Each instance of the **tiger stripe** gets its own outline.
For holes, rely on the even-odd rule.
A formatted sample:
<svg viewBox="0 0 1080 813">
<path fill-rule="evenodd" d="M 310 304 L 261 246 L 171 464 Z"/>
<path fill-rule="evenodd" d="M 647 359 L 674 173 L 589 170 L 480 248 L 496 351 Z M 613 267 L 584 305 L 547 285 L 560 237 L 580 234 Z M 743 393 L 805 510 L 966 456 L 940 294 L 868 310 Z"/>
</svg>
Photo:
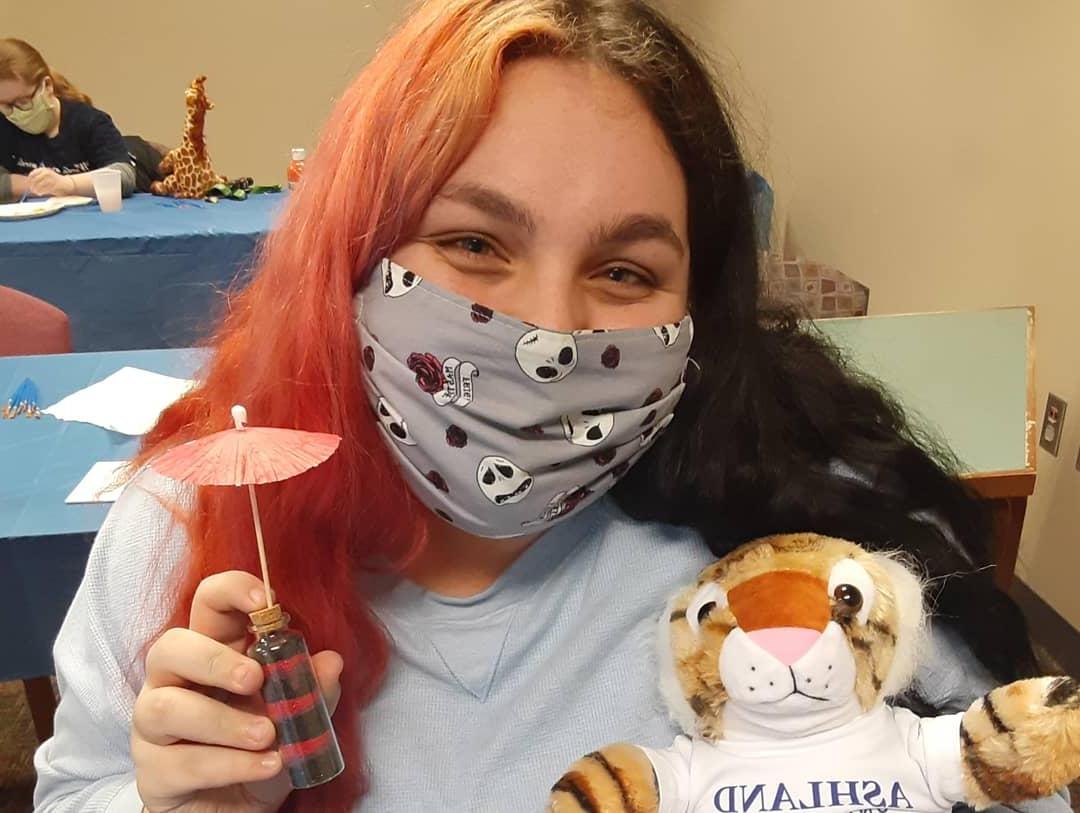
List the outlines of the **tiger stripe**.
<svg viewBox="0 0 1080 813">
<path fill-rule="evenodd" d="M 983 696 L 983 708 L 992 726 L 998 733 L 1005 734 L 1010 734 L 1011 730 L 1005 723 L 1000 716 L 995 706 L 990 693 Z"/>
<path fill-rule="evenodd" d="M 564 775 L 552 788 L 553 792 L 563 792 L 572 796 L 585 813 L 600 813 L 600 809 L 589 791 L 588 784 L 583 775 L 575 770 Z"/>
<path fill-rule="evenodd" d="M 975 742 L 962 723 L 961 735 L 964 763 L 972 780 L 989 801 L 1008 804 L 1024 800 L 1036 799 L 1045 795 L 1047 791 L 1033 778 L 1019 771 L 1012 771 L 991 764 L 978 752 L 979 744 Z"/>
<path fill-rule="evenodd" d="M 1062 677 L 1055 680 L 1051 685 L 1046 695 L 1046 704 L 1051 707 L 1064 706 L 1071 708 L 1080 708 L 1080 682 L 1070 677 Z"/>
<path fill-rule="evenodd" d="M 600 752 L 594 751 L 585 757 L 597 762 L 607 773 L 618 788 L 623 807 L 627 811 L 633 813 L 637 813 L 637 806 L 632 803 L 624 778 L 619 770 L 612 765 Z"/>
</svg>

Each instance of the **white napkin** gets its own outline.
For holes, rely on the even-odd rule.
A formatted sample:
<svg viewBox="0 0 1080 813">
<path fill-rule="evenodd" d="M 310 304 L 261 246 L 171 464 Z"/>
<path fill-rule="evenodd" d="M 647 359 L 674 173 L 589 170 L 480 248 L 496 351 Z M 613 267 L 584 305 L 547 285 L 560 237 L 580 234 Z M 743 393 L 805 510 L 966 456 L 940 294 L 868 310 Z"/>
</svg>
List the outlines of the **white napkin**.
<svg viewBox="0 0 1080 813">
<path fill-rule="evenodd" d="M 42 411 L 58 419 L 88 423 L 124 434 L 135 436 L 142 435 L 151 429 L 164 409 L 177 400 L 196 383 L 192 380 L 177 378 L 133 367 L 124 367 L 101 381 L 73 393 Z"/>
<path fill-rule="evenodd" d="M 118 486 L 114 485 L 117 475 L 123 467 L 127 466 L 130 461 L 102 461 L 94 464 L 65 500 L 67 504 L 78 503 L 115 502 L 126 485 L 126 481 Z"/>
</svg>

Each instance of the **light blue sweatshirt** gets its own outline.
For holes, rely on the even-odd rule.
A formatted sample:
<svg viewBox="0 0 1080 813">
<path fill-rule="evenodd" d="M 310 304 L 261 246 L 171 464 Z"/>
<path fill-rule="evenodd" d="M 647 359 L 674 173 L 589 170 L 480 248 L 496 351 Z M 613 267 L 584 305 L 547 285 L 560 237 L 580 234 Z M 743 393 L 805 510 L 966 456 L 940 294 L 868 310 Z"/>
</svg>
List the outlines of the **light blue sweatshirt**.
<svg viewBox="0 0 1080 813">
<path fill-rule="evenodd" d="M 624 740 L 658 748 L 669 746 L 677 732 L 660 702 L 654 651 L 656 624 L 669 593 L 694 577 L 712 557 L 698 536 L 686 529 L 634 522 L 606 498 L 545 533 L 489 589 L 468 599 L 449 599 L 402 581 L 380 599 L 374 608 L 391 634 L 395 652 L 386 681 L 362 720 L 373 781 L 358 811 L 501 813 L 542 810 L 551 785 L 574 759 L 611 741 Z M 34 810 L 51 813 L 139 813 L 128 742 L 132 706 L 143 677 L 139 647 L 162 622 L 161 599 L 169 564 L 180 560 L 184 541 L 161 505 L 142 488 L 168 488 L 146 475 L 113 508 L 93 547 L 84 578 L 53 650 L 62 694 L 54 737 L 41 746 L 34 761 L 39 775 Z M 925 693 L 959 710 L 988 687 L 986 676 L 954 640 L 936 650 L 920 677 Z M 1068 804 L 1058 797 L 1041 804 L 1041 813 L 1068 813 Z"/>
</svg>

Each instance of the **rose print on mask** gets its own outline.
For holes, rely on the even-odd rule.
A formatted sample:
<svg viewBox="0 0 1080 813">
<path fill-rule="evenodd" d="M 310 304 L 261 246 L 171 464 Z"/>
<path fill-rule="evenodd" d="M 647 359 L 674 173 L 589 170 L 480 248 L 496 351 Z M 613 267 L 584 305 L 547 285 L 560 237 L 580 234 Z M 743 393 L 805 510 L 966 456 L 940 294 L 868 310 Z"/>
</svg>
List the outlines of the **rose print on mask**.
<svg viewBox="0 0 1080 813">
<path fill-rule="evenodd" d="M 478 303 L 472 303 L 470 311 L 470 316 L 473 322 L 480 324 L 485 324 L 491 321 L 494 315 L 493 309 Z"/>
<path fill-rule="evenodd" d="M 540 516 L 535 519 L 522 523 L 523 528 L 543 523 L 551 522 L 567 514 L 573 510 L 593 492 L 585 486 L 579 486 L 569 490 L 557 493 L 549 502 Z"/>
<path fill-rule="evenodd" d="M 420 276 L 384 258 L 381 265 L 383 284 L 383 292 L 385 296 L 395 298 L 405 295 L 415 288 L 423 280 Z"/>
<path fill-rule="evenodd" d="M 406 362 L 409 369 L 415 373 L 417 383 L 421 390 L 429 394 L 439 406 L 453 405 L 462 407 L 467 406 L 473 401 L 473 380 L 479 372 L 476 366 L 470 362 L 463 362 L 451 356 L 442 361 L 430 353 L 410 353 Z"/>
<path fill-rule="evenodd" d="M 537 328 L 527 332 L 518 340 L 515 350 L 516 359 L 521 370 L 532 380 L 542 383 L 550 383 L 562 380 L 574 370 L 578 356 L 576 341 L 571 334 L 555 332 Z"/>
<path fill-rule="evenodd" d="M 477 482 L 483 494 L 495 505 L 504 505 L 519 502 L 528 494 L 534 482 L 531 474 L 504 457 L 496 456 L 487 456 L 481 459 L 477 472 Z"/>
<path fill-rule="evenodd" d="M 416 382 L 421 390 L 429 394 L 434 394 L 442 390 L 445 382 L 442 370 L 442 364 L 437 357 L 429 353 L 414 353 L 409 354 L 407 361 L 407 367 L 416 374 Z"/>
</svg>

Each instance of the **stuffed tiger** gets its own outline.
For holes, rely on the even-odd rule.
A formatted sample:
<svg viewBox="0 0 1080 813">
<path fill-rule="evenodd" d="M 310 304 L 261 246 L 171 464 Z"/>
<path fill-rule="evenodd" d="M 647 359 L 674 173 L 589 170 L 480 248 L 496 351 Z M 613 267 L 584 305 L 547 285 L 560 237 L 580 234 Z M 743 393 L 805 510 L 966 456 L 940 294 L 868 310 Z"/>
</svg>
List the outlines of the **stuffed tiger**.
<svg viewBox="0 0 1080 813">
<path fill-rule="evenodd" d="M 661 620 L 659 643 L 661 688 L 674 719 L 687 734 L 662 751 L 625 744 L 610 745 L 577 760 L 552 788 L 548 811 L 610 813 L 730 813 L 948 811 L 958 801 L 978 808 L 1045 796 L 1080 776 L 1080 685 L 1069 677 L 1023 680 L 993 690 L 961 714 L 924 718 L 882 702 L 907 687 L 926 639 L 921 585 L 915 575 L 894 556 L 868 552 L 852 542 L 811 534 L 772 536 L 743 546 L 707 568 L 671 600 Z"/>
</svg>

